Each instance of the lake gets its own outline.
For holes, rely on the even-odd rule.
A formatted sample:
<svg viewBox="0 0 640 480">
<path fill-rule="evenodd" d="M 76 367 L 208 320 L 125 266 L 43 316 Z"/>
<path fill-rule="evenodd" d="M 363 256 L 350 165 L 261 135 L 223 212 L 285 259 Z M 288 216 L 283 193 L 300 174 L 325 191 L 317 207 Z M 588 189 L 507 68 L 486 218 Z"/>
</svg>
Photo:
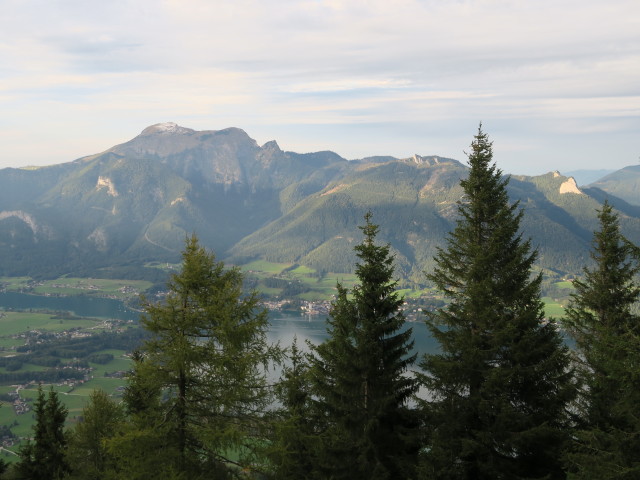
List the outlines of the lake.
<svg viewBox="0 0 640 480">
<path fill-rule="evenodd" d="M 78 316 L 85 317 L 112 318 L 126 320 L 135 320 L 139 319 L 140 313 L 134 310 L 128 308 L 119 300 L 105 298 L 84 296 L 48 296 L 34 295 L 12 292 L 0 292 L 0 308 L 7 310 L 13 309 L 20 310 L 27 310 L 31 309 L 38 310 L 65 311 L 72 312 Z"/>
<path fill-rule="evenodd" d="M 30 309 L 73 312 L 77 316 L 105 318 L 113 318 L 125 320 L 139 320 L 140 312 L 128 308 L 119 300 L 104 298 L 84 296 L 43 296 L 12 292 L 0 292 L 0 309 L 9 310 L 26 310 Z M 296 312 L 270 312 L 270 324 L 268 337 L 271 342 L 279 341 L 284 346 L 290 345 L 294 337 L 297 337 L 299 346 L 304 347 L 307 339 L 316 345 L 327 338 L 326 325 L 326 316 L 305 316 Z M 423 322 L 407 323 L 413 329 L 416 351 L 423 353 L 433 351 L 435 347 L 435 342 L 430 336 L 426 327 Z"/>
</svg>

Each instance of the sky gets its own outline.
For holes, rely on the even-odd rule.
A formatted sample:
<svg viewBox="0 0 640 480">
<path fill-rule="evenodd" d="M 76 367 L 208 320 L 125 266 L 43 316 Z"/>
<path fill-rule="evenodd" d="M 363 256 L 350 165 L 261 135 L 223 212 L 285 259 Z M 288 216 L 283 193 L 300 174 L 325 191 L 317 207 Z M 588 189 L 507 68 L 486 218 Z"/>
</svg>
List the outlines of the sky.
<svg viewBox="0 0 640 480">
<path fill-rule="evenodd" d="M 617 169 L 640 162 L 640 1 L 636 0 L 225 0 L 0 0 L 0 168 L 62 163 L 105 150 L 133 138 L 149 125 L 169 121 L 198 131 L 240 127 L 261 145 L 275 139 L 282 149 L 302 153 L 329 149 L 350 160 L 375 155 L 438 155 L 463 161 L 480 122 L 494 143 L 494 160 L 507 173 L 533 175 L 558 170 L 562 173 L 580 169 Z"/>
</svg>

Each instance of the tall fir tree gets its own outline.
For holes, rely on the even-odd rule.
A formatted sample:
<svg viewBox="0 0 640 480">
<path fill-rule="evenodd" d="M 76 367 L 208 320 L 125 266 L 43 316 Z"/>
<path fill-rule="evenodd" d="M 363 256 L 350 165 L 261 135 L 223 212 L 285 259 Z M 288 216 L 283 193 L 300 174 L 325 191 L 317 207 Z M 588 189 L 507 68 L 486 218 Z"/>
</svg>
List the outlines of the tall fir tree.
<svg viewBox="0 0 640 480">
<path fill-rule="evenodd" d="M 69 471 L 69 466 L 65 457 L 67 442 L 64 426 L 68 411 L 60 401 L 56 392 L 51 388 L 46 396 L 41 386 L 38 390 L 38 395 L 34 407 L 35 420 L 33 440 L 28 442 L 21 450 L 19 454 L 21 458 L 15 467 L 16 477 L 32 480 L 53 480 L 63 478 Z"/>
<path fill-rule="evenodd" d="M 637 313 L 640 288 L 637 283 L 637 275 L 640 271 L 638 249 L 621 234 L 617 215 L 606 201 L 598 213 L 600 228 L 594 233 L 592 253 L 593 267 L 584 269 L 584 280 L 574 280 L 575 292 L 566 313 L 565 325 L 576 343 L 583 387 L 579 403 L 580 422 L 578 426 L 576 447 L 568 456 L 572 471 L 570 477 L 576 479 L 604 479 L 628 480 L 640 478 L 640 392 L 637 385 L 640 380 L 640 318 Z"/>
<path fill-rule="evenodd" d="M 470 170 L 467 178 L 461 181 L 464 197 L 458 204 L 459 218 L 445 248 L 437 251 L 435 270 L 427 276 L 451 302 L 428 316 L 427 325 L 440 346 L 440 353 L 425 355 L 421 363 L 429 399 L 423 402 L 428 439 L 421 471 L 424 478 L 451 479 L 564 479 L 560 456 L 567 439 L 566 420 L 567 406 L 575 394 L 567 349 L 553 321 L 545 321 L 540 293 L 541 275 L 531 276 L 536 255 L 528 240 L 523 240 L 519 231 L 522 214 L 517 203 L 510 204 L 506 188 L 508 181 L 492 162 L 492 144 L 480 126 L 468 154 Z"/>
<path fill-rule="evenodd" d="M 360 261 L 356 266 L 356 273 L 359 283 L 350 292 L 338 283 L 338 298 L 333 304 L 328 323 L 329 339 L 315 348 L 315 355 L 312 361 L 312 384 L 321 423 L 325 422 L 325 430 L 322 435 L 316 458 L 316 473 L 319 478 L 348 479 L 401 479 L 410 477 L 417 455 L 417 424 L 407 402 L 417 389 L 416 381 L 407 371 L 416 358 L 412 352 L 412 328 L 405 328 L 405 319 L 401 309 L 403 300 L 396 292 L 393 263 L 389 245 L 375 245 L 378 226 L 371 223 L 371 214 L 367 213 L 363 227 L 364 241 L 354 248 Z"/>
</svg>

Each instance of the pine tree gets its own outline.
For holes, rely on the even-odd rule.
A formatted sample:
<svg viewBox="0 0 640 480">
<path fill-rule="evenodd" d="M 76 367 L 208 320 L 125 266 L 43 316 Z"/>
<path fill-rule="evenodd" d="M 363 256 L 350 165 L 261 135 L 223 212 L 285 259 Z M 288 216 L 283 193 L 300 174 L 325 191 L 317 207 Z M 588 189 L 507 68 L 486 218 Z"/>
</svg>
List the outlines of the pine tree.
<svg viewBox="0 0 640 480">
<path fill-rule="evenodd" d="M 199 245 L 197 237 L 193 235 L 186 240 L 181 273 L 173 275 L 169 283 L 169 292 L 164 302 L 156 304 L 146 302 L 143 326 L 153 335 L 141 351 L 145 359 L 136 363 L 135 382 L 128 396 L 130 410 L 137 411 L 148 424 L 147 444 L 152 448 L 161 441 L 168 442 L 167 448 L 176 454 L 170 456 L 175 471 L 196 478 L 223 477 L 230 464 L 246 467 L 253 460 L 250 437 L 258 432 L 261 423 L 259 415 L 270 401 L 265 375 L 265 366 L 278 357 L 278 350 L 266 344 L 267 311 L 258 307 L 256 295 L 243 295 L 242 275 L 238 269 L 225 269 L 223 263 L 216 261 L 214 255 Z M 163 388 L 163 401 L 148 399 L 148 393 L 158 392 L 158 387 Z M 132 430 L 127 438 L 134 438 L 137 432 Z M 132 469 L 139 463 L 134 459 Z"/>
<path fill-rule="evenodd" d="M 19 478 L 27 478 L 31 480 L 43 480 L 60 479 L 70 470 L 65 457 L 65 453 L 67 442 L 64 430 L 64 424 L 68 412 L 66 408 L 60 401 L 56 392 L 51 388 L 46 397 L 41 385 L 38 390 L 38 396 L 34 406 L 35 421 L 33 441 L 29 441 L 20 451 L 21 460 L 17 463 L 15 468 Z"/>
<path fill-rule="evenodd" d="M 360 261 L 356 266 L 356 275 L 360 283 L 349 292 L 338 283 L 338 296 L 332 307 L 328 327 L 329 339 L 315 348 L 315 356 L 312 362 L 313 391 L 317 399 L 320 417 L 326 424 L 317 458 L 317 468 L 320 478 L 371 479 L 408 479 L 417 453 L 415 432 L 418 428 L 406 403 L 417 390 L 416 381 L 406 372 L 416 358 L 412 353 L 412 330 L 405 328 L 405 320 L 401 308 L 403 301 L 395 291 L 396 283 L 393 279 L 393 258 L 389 252 L 389 245 L 379 246 L 374 243 L 379 226 L 372 224 L 370 213 L 365 216 L 364 241 L 354 248 Z"/>
<path fill-rule="evenodd" d="M 492 162 L 492 144 L 480 127 L 468 155 L 470 170 L 467 178 L 460 182 L 465 196 L 458 204 L 459 219 L 447 240 L 447 248 L 438 250 L 435 270 L 427 276 L 450 300 L 449 304 L 428 316 L 427 325 L 440 346 L 440 353 L 425 355 L 421 364 L 429 397 L 423 404 L 429 439 L 422 472 L 425 478 L 450 479 L 513 479 L 564 478 L 559 457 L 567 437 L 565 426 L 567 405 L 574 393 L 567 348 L 563 344 L 554 321 L 545 322 L 540 293 L 541 275 L 531 276 L 536 255 L 528 240 L 523 240 L 519 231 L 522 214 L 517 203 L 510 205 L 506 188 L 508 182 Z"/>
<path fill-rule="evenodd" d="M 640 271 L 637 248 L 621 234 L 618 219 L 611 206 L 606 201 L 598 214 L 600 229 L 594 233 L 592 254 L 594 267 L 584 269 L 584 280 L 574 280 L 575 292 L 566 313 L 565 325 L 575 341 L 581 367 L 580 372 L 584 387 L 579 404 L 580 420 L 576 448 L 568 457 L 573 470 L 571 478 L 582 479 L 635 479 L 640 477 L 640 393 L 637 388 L 640 377 L 640 318 L 636 312 L 640 291 L 635 277 Z"/>
</svg>

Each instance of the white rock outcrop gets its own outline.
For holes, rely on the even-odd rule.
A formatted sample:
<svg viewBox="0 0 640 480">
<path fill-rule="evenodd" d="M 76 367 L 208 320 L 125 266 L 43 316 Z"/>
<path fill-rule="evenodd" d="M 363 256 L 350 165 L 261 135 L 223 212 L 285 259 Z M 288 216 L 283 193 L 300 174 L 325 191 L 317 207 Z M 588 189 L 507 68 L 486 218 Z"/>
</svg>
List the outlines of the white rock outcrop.
<svg viewBox="0 0 640 480">
<path fill-rule="evenodd" d="M 19 219 L 28 225 L 32 231 L 34 235 L 38 232 L 39 227 L 34 218 L 29 214 L 25 212 L 21 211 L 2 211 L 0 214 L 0 221 L 9 218 L 14 217 Z"/>
<path fill-rule="evenodd" d="M 573 177 L 569 177 L 567 180 L 560 185 L 559 192 L 561 194 L 571 193 L 583 195 L 583 192 L 579 189 L 575 180 Z"/>
<path fill-rule="evenodd" d="M 96 186 L 96 190 L 100 190 L 106 187 L 108 195 L 115 197 L 117 197 L 118 193 L 112 181 L 107 177 L 99 176 L 97 182 Z"/>
</svg>

